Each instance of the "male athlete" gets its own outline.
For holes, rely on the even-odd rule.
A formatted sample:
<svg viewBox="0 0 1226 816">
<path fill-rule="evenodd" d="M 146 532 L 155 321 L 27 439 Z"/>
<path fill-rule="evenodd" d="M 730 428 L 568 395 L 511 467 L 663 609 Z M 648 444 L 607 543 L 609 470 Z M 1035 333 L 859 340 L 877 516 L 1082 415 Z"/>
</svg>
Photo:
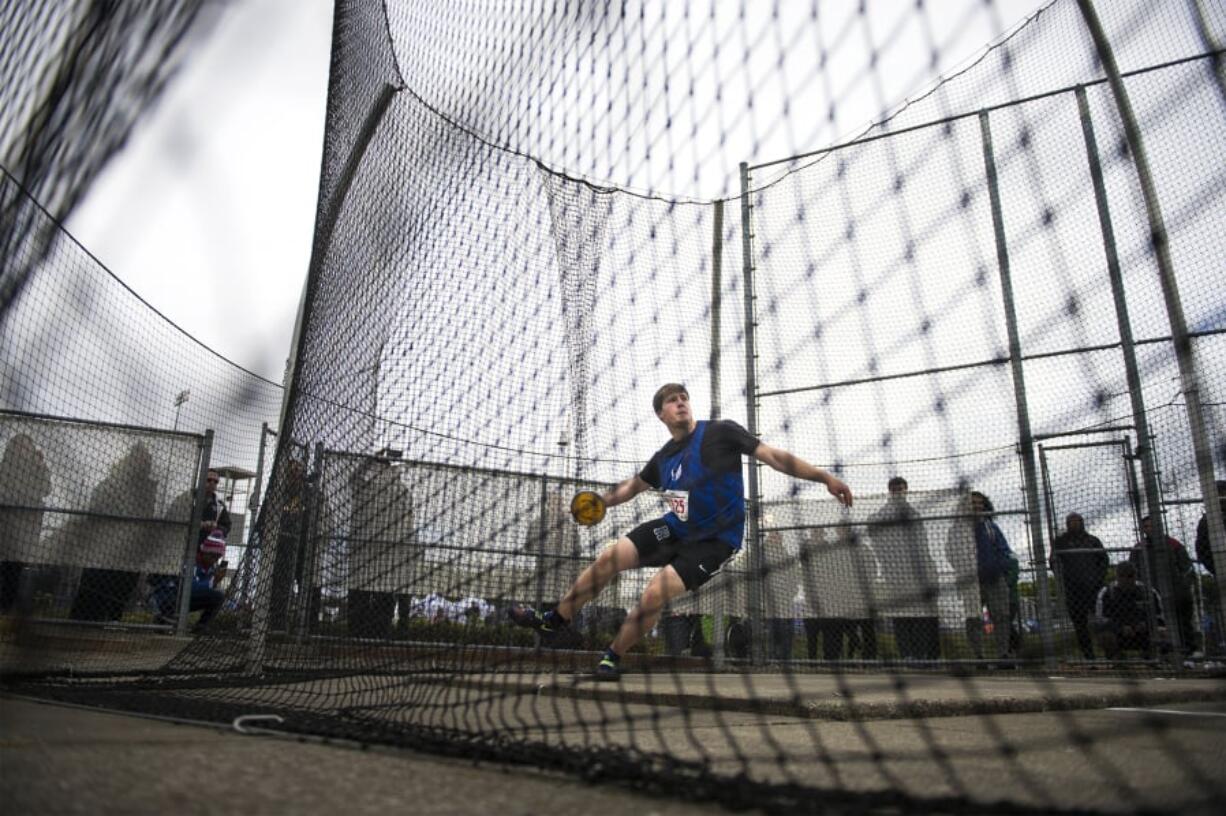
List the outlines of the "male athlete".
<svg viewBox="0 0 1226 816">
<path fill-rule="evenodd" d="M 509 612 L 514 623 L 550 635 L 569 625 L 581 608 L 595 597 L 622 571 L 643 567 L 660 567 L 595 669 L 596 679 L 619 680 L 619 660 L 657 621 L 668 601 L 705 584 L 741 548 L 745 513 L 741 455 L 750 455 L 786 475 L 822 483 L 843 505 L 852 505 L 851 489 L 838 478 L 785 451 L 760 442 L 737 423 L 728 420 L 696 421 L 691 413 L 688 391 L 684 385 L 672 383 L 661 386 L 652 400 L 657 417 L 667 426 L 673 439 L 656 452 L 641 472 L 600 495 L 606 506 L 619 505 L 650 489 L 658 491 L 671 510 L 659 519 L 642 524 L 604 550 L 581 575 L 555 608 L 542 616 L 529 607 L 515 606 Z"/>
</svg>

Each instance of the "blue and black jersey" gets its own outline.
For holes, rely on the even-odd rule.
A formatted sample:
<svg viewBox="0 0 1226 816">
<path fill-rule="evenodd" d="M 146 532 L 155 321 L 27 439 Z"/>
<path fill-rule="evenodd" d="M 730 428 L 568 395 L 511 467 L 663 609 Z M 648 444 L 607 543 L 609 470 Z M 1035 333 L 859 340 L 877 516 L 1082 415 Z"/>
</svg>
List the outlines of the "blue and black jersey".
<svg viewBox="0 0 1226 816">
<path fill-rule="evenodd" d="M 760 442 L 738 424 L 729 420 L 699 421 L 693 432 L 684 439 L 671 441 L 654 454 L 639 475 L 649 485 L 659 491 L 671 510 L 663 518 L 671 530 L 679 539 L 718 539 L 735 549 L 741 548 L 745 515 L 742 456 L 751 454 Z"/>
</svg>

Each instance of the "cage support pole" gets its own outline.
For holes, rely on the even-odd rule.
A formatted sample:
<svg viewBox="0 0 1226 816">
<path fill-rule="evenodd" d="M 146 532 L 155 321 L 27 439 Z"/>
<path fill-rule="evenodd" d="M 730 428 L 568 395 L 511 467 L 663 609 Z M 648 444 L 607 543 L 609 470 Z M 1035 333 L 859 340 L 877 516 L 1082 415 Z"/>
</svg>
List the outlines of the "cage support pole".
<svg viewBox="0 0 1226 816">
<path fill-rule="evenodd" d="M 1040 632 L 1045 664 L 1055 665 L 1055 649 L 1052 628 L 1053 622 L 1047 577 L 1047 560 L 1039 498 L 1039 488 L 1035 458 L 1035 443 L 1031 429 L 1020 342 L 997 171 L 994 156 L 989 116 L 986 111 L 981 111 L 979 118 L 986 175 L 990 201 L 1003 303 L 1006 321 L 1019 436 L 1033 564 L 1039 608 Z M 993 627 L 1003 623 L 1007 626 L 1008 622 L 993 621 Z"/>
<path fill-rule="evenodd" d="M 721 418 L 721 332 L 722 298 L 722 268 L 724 200 L 716 200 L 714 204 L 712 250 L 711 332 L 710 367 L 710 415 L 713 421 Z M 727 591 L 716 593 L 713 599 L 712 630 L 712 659 L 716 668 L 723 667 L 725 655 L 723 636 L 727 614 Z"/>
<path fill-rule="evenodd" d="M 1113 296 L 1138 447 L 1134 455 L 1141 463 L 1144 494 L 1148 515 L 1154 520 L 1162 517 L 1162 505 L 1153 450 L 1127 303 L 1103 173 L 1085 87 L 1079 87 L 1075 91 L 1106 257 L 1107 269 Z"/>
<path fill-rule="evenodd" d="M 1198 375 L 1169 247 L 1169 239 L 1139 126 L 1110 43 L 1103 28 L 1092 0 L 1076 0 L 1108 80 L 1137 175 L 1147 215 L 1152 247 L 1171 330 L 1192 440 L 1197 471 L 1204 503 L 1211 548 L 1216 564 L 1226 563 L 1226 532 L 1216 488 L 1212 453 L 1203 412 Z M 1152 530 L 1151 542 L 1156 546 L 1165 539 L 1165 525 L 1160 514 L 1151 516 Z M 1219 612 L 1226 615 L 1226 598 L 1219 593 Z M 1178 637 L 1176 621 L 1170 620 L 1167 629 Z M 1150 439 L 1142 439 L 1139 444 L 1149 446 Z"/>
<path fill-rule="evenodd" d="M 746 427 L 751 435 L 758 436 L 756 366 L 756 332 L 754 274 L 749 172 L 747 162 L 740 163 L 744 310 L 746 405 Z M 763 577 L 766 563 L 760 535 L 761 498 L 758 474 L 759 463 L 751 457 L 748 469 L 748 536 L 745 543 L 749 556 L 749 575 L 748 588 L 752 659 L 753 665 L 764 665 L 767 659 Z"/>
</svg>

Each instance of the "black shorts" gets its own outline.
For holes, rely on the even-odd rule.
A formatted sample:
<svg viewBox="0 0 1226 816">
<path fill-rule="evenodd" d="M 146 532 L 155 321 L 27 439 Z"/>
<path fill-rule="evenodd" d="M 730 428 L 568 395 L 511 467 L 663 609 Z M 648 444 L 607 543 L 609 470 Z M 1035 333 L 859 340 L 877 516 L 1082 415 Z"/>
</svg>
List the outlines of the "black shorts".
<svg viewBox="0 0 1226 816">
<path fill-rule="evenodd" d="M 681 578 L 687 590 L 694 591 L 715 576 L 737 551 L 724 542 L 714 538 L 698 539 L 678 539 L 662 518 L 639 525 L 627 535 L 637 549 L 641 566 L 651 567 L 671 565 Z"/>
</svg>

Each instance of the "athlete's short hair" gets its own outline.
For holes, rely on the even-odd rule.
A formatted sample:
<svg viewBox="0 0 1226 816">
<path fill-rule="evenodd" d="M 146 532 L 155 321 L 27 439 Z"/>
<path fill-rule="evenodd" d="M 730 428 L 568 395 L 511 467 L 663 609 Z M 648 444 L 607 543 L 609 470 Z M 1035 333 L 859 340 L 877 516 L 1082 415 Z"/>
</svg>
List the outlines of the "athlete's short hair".
<svg viewBox="0 0 1226 816">
<path fill-rule="evenodd" d="M 657 416 L 661 413 L 665 400 L 674 394 L 681 393 L 689 397 L 688 391 L 685 385 L 678 383 L 667 383 L 658 389 L 653 398 L 653 407 Z"/>
</svg>

